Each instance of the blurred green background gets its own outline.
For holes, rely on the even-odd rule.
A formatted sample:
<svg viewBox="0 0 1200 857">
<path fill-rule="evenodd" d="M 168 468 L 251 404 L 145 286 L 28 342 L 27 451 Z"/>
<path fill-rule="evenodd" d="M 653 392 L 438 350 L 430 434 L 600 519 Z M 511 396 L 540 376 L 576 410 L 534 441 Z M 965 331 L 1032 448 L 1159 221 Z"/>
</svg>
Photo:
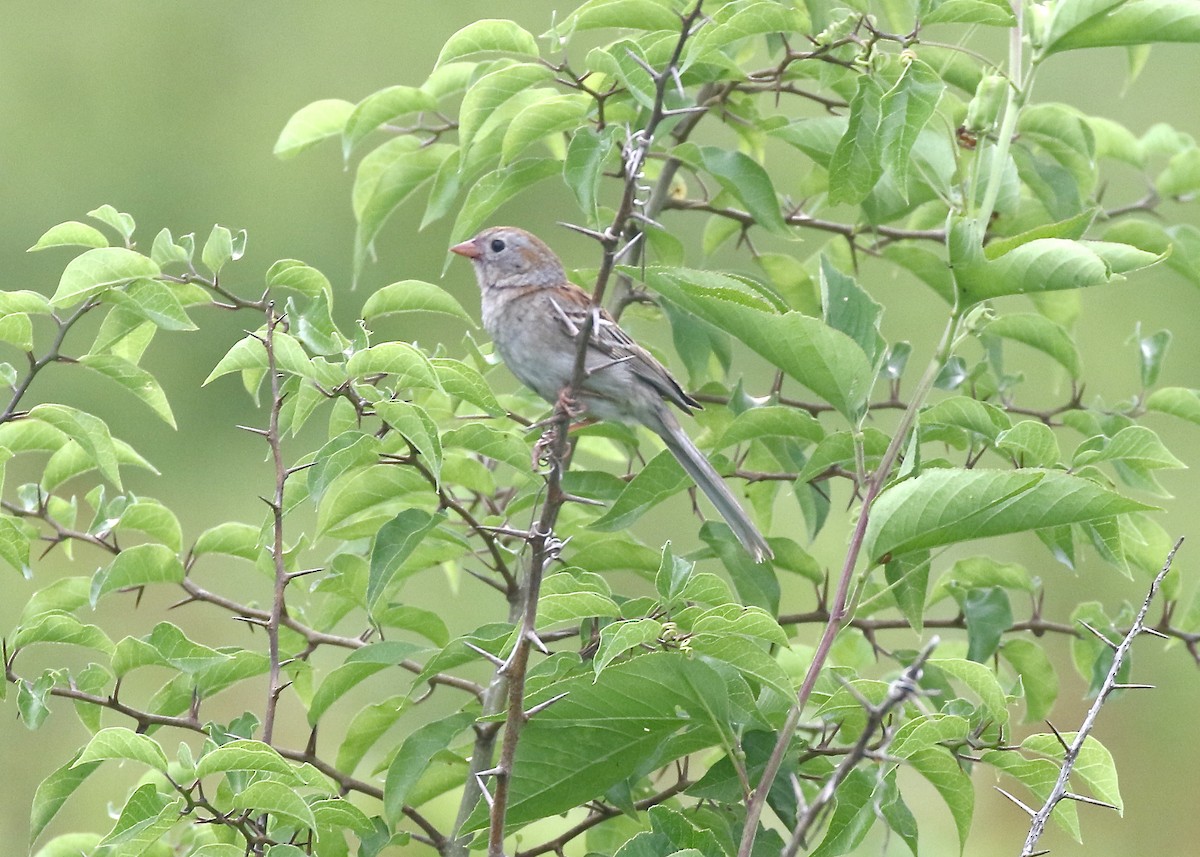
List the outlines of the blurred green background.
<svg viewBox="0 0 1200 857">
<path fill-rule="evenodd" d="M 421 207 L 414 204 L 391 219 L 357 292 L 348 292 L 353 225 L 349 201 L 351 180 L 335 143 L 283 163 L 270 154 L 276 136 L 294 110 L 319 98 L 357 99 L 388 84 L 422 82 L 446 36 L 477 17 L 513 17 L 537 34 L 570 4 L 526 0 L 500 8 L 480 0 L 417 2 L 283 0 L 184 2 L 9 2 L 0 36 L 0 150 L 5 204 L 0 209 L 2 287 L 53 291 L 67 251 L 25 254 L 44 229 L 108 202 L 136 216 L 143 249 L 161 226 L 203 237 L 215 222 L 250 231 L 247 256 L 230 270 L 227 284 L 247 295 L 257 294 L 266 268 L 279 257 L 298 257 L 326 272 L 339 291 L 338 318 L 352 319 L 370 289 L 406 277 L 440 282 L 449 223 L 417 232 Z M 53 367 L 33 387 L 35 399 L 54 397 L 95 410 L 161 468 L 162 477 L 133 476 L 130 488 L 157 497 L 181 514 L 186 540 L 223 519 L 260 520 L 268 477 L 260 442 L 233 427 L 263 419 L 232 378 L 201 389 L 201 380 L 252 319 L 208 311 L 197 334 L 160 335 L 146 359 L 170 394 L 180 428 L 173 432 L 106 382 L 83 383 L 69 368 Z M 1077 846 L 1053 830 L 1044 841 L 1062 855 L 1194 854 L 1200 831 L 1193 783 L 1200 761 L 1195 712 L 1200 709 L 1200 674 L 1185 651 L 1145 640 L 1139 645 L 1135 679 L 1159 684 L 1160 690 L 1114 701 L 1102 714 L 1097 734 L 1116 755 L 1126 802 L 1125 818 L 1097 809 L 1082 809 L 1085 846 Z M 1146 332 L 1169 327 L 1176 336 L 1163 384 L 1200 387 L 1200 292 L 1166 270 L 1154 270 L 1127 283 L 1085 294 L 1079 335 L 1092 394 L 1114 401 L 1135 389 L 1138 359 L 1129 339 L 1139 321 Z M 1127 85 L 1123 51 L 1096 51 L 1057 57 L 1039 80 L 1034 99 L 1064 101 L 1142 131 L 1159 120 L 1200 136 L 1196 99 L 1200 47 L 1161 46 L 1134 83 Z M 7 780 L 0 803 L 0 845 L 7 854 L 24 850 L 33 788 L 84 740 L 82 729 L 62 702 L 40 732 L 30 733 L 17 721 L 12 696 L 0 709 L 0 768 Z M 1049 583 L 1048 613 L 1078 597 L 1079 588 L 1109 604 L 1141 597 L 1144 581 L 1129 582 L 1091 559 L 1072 577 L 1030 541 L 998 543 L 1004 557 L 1022 560 Z M 589 243 L 552 225 L 571 214 L 561 189 L 548 184 L 504 209 L 504 218 L 548 236 L 572 267 L 595 264 Z M 1027 820 L 993 790 L 990 771 L 977 776 L 977 816 L 967 854 L 977 857 L 1017 853 Z M 923 343 L 942 323 L 925 291 L 912 300 L 913 283 L 889 277 L 864 283 L 889 309 L 885 333 Z M 1198 566 L 1200 489 L 1188 472 L 1169 473 L 1163 481 L 1177 496 L 1163 522 L 1171 534 L 1193 536 L 1176 565 L 1192 579 Z M 911 780 L 927 853 L 954 853 L 950 817 L 934 794 Z M 91 782 L 74 800 L 51 830 L 104 829 L 105 782 Z M 45 563 L 31 583 L 5 569 L 0 629 L 10 629 L 28 594 L 57 573 Z M 382 329 L 388 335 L 458 348 L 462 326 L 417 320 Z M 1065 670 L 1055 725 L 1070 730 L 1086 709 L 1082 683 Z M 1184 461 L 1200 461 L 1200 434 L 1164 420 L 1153 425 Z M 465 265 L 452 266 L 444 284 L 474 313 L 476 288 Z M 210 611 L 193 610 L 189 622 L 209 622 L 205 642 L 243 631 Z M 150 601 L 130 620 L 141 634 L 162 618 L 164 602 Z M 843 539 L 824 533 L 814 549 L 825 566 L 836 563 Z M 785 594 L 785 609 L 806 609 L 812 596 L 800 587 Z M 429 575 L 424 601 L 446 597 L 446 581 Z M 88 574 L 101 560 L 81 552 L 70 573 Z M 488 604 L 463 620 L 498 618 L 500 605 Z M 1197 212 L 1174 206 L 1167 215 L 1200 222 Z"/>
</svg>

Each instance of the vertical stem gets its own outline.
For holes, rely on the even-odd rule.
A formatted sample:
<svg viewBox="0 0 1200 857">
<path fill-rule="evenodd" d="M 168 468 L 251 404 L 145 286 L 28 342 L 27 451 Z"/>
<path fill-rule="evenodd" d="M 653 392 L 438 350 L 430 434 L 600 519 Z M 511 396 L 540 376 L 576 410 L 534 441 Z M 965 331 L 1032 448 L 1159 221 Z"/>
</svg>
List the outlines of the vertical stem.
<svg viewBox="0 0 1200 857">
<path fill-rule="evenodd" d="M 913 392 L 912 398 L 877 468 L 868 483 L 862 506 L 838 580 L 833 603 L 813 658 L 760 779 L 747 806 L 747 814 L 737 857 L 749 857 L 753 848 L 759 821 L 766 799 L 800 722 L 803 710 L 828 657 L 841 624 L 847 615 L 848 595 L 861 550 L 873 505 L 887 481 L 919 411 L 931 390 L 938 374 L 950 355 L 955 342 L 961 315 L 956 307 L 948 322 L 937 350 Z"/>
<path fill-rule="evenodd" d="M 271 611 L 266 625 L 268 638 L 270 660 L 268 690 L 263 726 L 263 742 L 272 743 L 278 700 L 283 688 L 281 681 L 281 659 L 279 647 L 279 631 L 285 612 L 285 590 L 289 580 L 285 566 L 283 517 L 284 491 L 287 475 L 282 454 L 279 426 L 279 419 L 283 401 L 274 347 L 274 334 L 282 319 L 276 315 L 274 302 L 267 304 L 267 323 L 263 341 L 267 354 L 272 399 L 266 436 L 271 452 L 275 475 L 273 495 L 269 503 L 273 516 L 273 540 L 274 584 Z"/>
<path fill-rule="evenodd" d="M 535 627 L 538 599 L 545 568 L 557 553 L 558 544 L 553 534 L 565 496 L 561 483 L 570 461 L 570 400 L 587 378 L 586 361 L 593 330 L 606 289 L 615 266 L 623 235 L 628 235 L 628 224 L 634 213 L 639 182 L 658 127 L 667 114 L 664 106 L 667 87 L 676 79 L 676 72 L 684 47 L 700 19 L 704 0 L 697 0 L 690 13 L 682 16 L 680 34 L 667 67 L 652 73 L 656 95 L 646 124 L 628 143 L 624 166 L 624 191 L 611 226 L 600 235 L 603 253 L 590 302 L 597 311 L 587 314 L 576 336 L 576 352 L 571 381 L 563 391 L 550 426 L 554 437 L 548 455 L 550 463 L 546 496 L 539 519 L 530 537 L 531 557 L 525 586 L 521 628 L 513 651 L 499 671 L 508 681 L 508 702 L 499 762 L 492 771 L 495 784 L 489 817 L 488 857 L 503 857 L 505 824 L 513 764 L 521 730 L 526 720 L 524 687 L 530 650 L 538 641 Z"/>
<path fill-rule="evenodd" d="M 1026 91 L 1023 70 L 1023 0 L 1010 0 L 1016 19 L 1016 24 L 1009 32 L 1009 84 L 1007 88 L 1005 108 L 996 143 L 992 152 L 989 174 L 984 192 L 984 198 L 977 215 L 977 221 L 980 237 L 984 236 L 990 223 L 1003 179 L 1004 169 L 1020 112 L 1028 96 Z"/>
</svg>

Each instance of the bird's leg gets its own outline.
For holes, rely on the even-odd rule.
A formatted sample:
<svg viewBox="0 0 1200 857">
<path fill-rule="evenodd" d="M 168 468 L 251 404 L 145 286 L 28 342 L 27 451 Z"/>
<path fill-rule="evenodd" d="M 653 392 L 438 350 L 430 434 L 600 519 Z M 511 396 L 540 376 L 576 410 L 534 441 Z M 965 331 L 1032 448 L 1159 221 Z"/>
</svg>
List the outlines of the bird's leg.
<svg viewBox="0 0 1200 857">
<path fill-rule="evenodd" d="M 555 408 L 556 414 L 538 424 L 544 427 L 541 437 L 535 442 L 531 455 L 531 469 L 536 471 L 550 464 L 550 451 L 554 446 L 557 436 L 558 425 L 557 412 L 565 413 L 572 421 L 566 430 L 570 431 L 594 421 L 592 418 L 578 419 L 586 413 L 586 406 L 580 404 L 574 397 L 570 385 L 561 390 L 557 399 Z"/>
</svg>

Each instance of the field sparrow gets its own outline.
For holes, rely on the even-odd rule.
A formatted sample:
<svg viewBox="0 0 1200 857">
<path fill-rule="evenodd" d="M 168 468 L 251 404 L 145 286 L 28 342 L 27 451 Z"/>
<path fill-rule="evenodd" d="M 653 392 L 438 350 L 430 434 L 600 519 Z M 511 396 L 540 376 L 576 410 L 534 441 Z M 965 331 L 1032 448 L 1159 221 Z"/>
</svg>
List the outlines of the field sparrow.
<svg viewBox="0 0 1200 857">
<path fill-rule="evenodd" d="M 589 294 L 568 281 L 560 260 L 540 239 L 516 227 L 493 227 L 450 249 L 472 261 L 482 296 L 482 321 L 503 361 L 520 381 L 553 404 L 572 381 L 577 350 L 576 336 L 592 309 Z M 665 367 L 621 329 L 605 310 L 600 309 L 594 323 L 585 364 L 587 372 L 573 399 L 586 413 L 596 418 L 644 425 L 657 434 L 729 525 L 737 538 L 757 562 L 773 555 L 769 547 L 714 468 L 684 432 L 668 406 L 668 401 L 688 413 L 701 406 L 679 386 Z"/>
</svg>

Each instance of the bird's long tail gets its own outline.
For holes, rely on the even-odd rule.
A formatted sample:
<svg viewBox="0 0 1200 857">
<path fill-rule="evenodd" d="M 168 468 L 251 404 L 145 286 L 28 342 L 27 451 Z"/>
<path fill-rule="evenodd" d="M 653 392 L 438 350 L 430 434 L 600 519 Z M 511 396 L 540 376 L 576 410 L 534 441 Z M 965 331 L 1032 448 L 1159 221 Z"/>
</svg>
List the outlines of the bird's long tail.
<svg viewBox="0 0 1200 857">
<path fill-rule="evenodd" d="M 662 425 L 651 425 L 683 468 L 712 503 L 743 546 L 758 563 L 773 556 L 769 545 L 706 457 L 693 443 L 671 413 L 665 409 L 657 415 Z"/>
</svg>

